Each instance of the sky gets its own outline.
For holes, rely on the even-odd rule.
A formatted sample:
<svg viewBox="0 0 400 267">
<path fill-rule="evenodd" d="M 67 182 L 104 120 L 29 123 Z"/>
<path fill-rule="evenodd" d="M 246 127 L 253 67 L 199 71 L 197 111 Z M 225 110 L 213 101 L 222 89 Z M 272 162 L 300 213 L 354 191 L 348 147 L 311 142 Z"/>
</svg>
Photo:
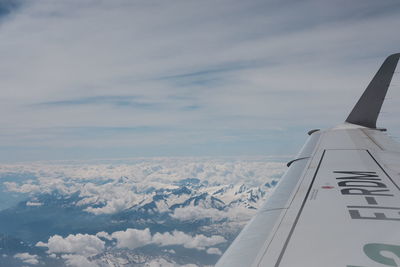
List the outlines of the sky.
<svg viewBox="0 0 400 267">
<path fill-rule="evenodd" d="M 296 154 L 306 140 L 308 129 L 331 127 L 343 122 L 386 56 L 400 51 L 400 2 L 396 0 L 331 1 L 311 0 L 252 0 L 248 1 L 230 0 L 151 0 L 147 1 L 125 0 L 70 0 L 66 1 L 40 0 L 1 0 L 0 5 L 0 86 L 0 162 L 166 156 L 244 156 L 267 155 L 281 156 Z M 397 119 L 400 112 L 400 80 L 395 77 L 378 124 L 388 128 L 394 137 L 400 136 L 400 127 Z"/>
</svg>

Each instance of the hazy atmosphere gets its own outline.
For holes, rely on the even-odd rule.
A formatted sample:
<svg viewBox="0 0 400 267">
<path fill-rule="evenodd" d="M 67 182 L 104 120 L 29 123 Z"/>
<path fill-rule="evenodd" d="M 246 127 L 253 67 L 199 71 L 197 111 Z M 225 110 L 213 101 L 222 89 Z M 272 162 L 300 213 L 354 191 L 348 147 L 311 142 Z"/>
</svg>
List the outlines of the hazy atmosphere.
<svg viewBox="0 0 400 267">
<path fill-rule="evenodd" d="M 386 56 L 399 50 L 400 5 L 398 1 L 227 1 L 109 1 L 87 0 L 72 1 L 28 0 L 2 0 L 0 4 L 0 80 L 1 84 L 0 107 L 0 135 L 1 161 L 6 162 L 57 159 L 81 159 L 150 156 L 216 156 L 291 155 L 296 153 L 306 139 L 305 133 L 312 128 L 329 127 L 342 122 Z M 393 121 L 398 110 L 399 90 L 391 88 L 381 121 L 396 136 L 400 129 Z"/>
</svg>

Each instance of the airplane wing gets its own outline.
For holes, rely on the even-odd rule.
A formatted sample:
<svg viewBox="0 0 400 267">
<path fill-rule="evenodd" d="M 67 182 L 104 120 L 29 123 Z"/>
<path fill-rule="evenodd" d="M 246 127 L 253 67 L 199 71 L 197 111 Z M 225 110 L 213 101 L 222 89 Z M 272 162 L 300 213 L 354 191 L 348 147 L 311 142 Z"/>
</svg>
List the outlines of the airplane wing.
<svg viewBox="0 0 400 267">
<path fill-rule="evenodd" d="M 369 267 L 400 266 L 400 145 L 393 141 L 382 129 L 376 128 L 376 121 L 399 59 L 400 53 L 389 56 L 384 62 L 344 123 L 331 129 L 309 131 L 310 137 L 296 158 L 288 164 L 288 169 L 274 192 L 254 217 L 241 232 L 218 262 L 215 267 Z"/>
</svg>

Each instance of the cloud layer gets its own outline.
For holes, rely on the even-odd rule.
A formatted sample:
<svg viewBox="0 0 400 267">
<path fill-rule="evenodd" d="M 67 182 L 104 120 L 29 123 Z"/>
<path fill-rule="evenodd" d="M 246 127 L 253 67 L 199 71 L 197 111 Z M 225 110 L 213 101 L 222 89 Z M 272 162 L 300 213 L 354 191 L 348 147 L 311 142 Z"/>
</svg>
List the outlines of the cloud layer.
<svg viewBox="0 0 400 267">
<path fill-rule="evenodd" d="M 369 0 L 358 3 L 339 0 L 330 2 L 312 0 L 279 2 L 267 1 L 158 1 L 147 2 L 118 0 L 110 2 L 98 0 L 62 1 L 39 0 L 24 2 L 1 20 L 0 43 L 2 94 L 0 100 L 0 113 L 9 115 L 0 117 L 1 133 L 0 146 L 5 152 L 0 160 L 52 159 L 163 155 L 218 155 L 295 153 L 305 139 L 304 133 L 311 127 L 331 126 L 342 121 L 385 56 L 398 50 L 399 36 L 392 31 L 400 26 L 398 0 L 379 2 Z M 398 93 L 392 92 L 392 101 L 386 106 L 390 112 L 382 120 L 389 125 L 396 119 Z M 393 131 L 400 132 L 394 123 Z"/>
</svg>

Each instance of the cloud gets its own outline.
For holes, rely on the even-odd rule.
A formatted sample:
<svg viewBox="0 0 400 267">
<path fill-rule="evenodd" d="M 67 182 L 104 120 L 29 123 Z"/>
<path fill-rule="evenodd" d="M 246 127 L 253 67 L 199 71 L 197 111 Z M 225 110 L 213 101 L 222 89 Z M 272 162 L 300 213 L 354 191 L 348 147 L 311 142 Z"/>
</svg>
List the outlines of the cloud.
<svg viewBox="0 0 400 267">
<path fill-rule="evenodd" d="M 144 246 L 148 244 L 152 243 L 152 237 L 149 229 L 147 228 L 143 230 L 132 229 L 128 229 L 125 231 L 118 231 L 111 234 L 111 237 L 117 240 L 117 245 L 115 245 L 119 248 L 125 248 L 134 249 L 138 247 Z"/>
<path fill-rule="evenodd" d="M 103 252 L 105 248 L 105 242 L 100 239 L 101 238 L 108 240 L 116 240 L 115 248 L 121 248 L 134 249 L 152 244 L 160 246 L 182 246 L 189 249 L 205 250 L 209 247 L 228 242 L 225 238 L 218 235 L 206 236 L 202 234 L 191 235 L 180 231 L 165 232 L 161 233 L 157 232 L 152 235 L 148 228 L 142 230 L 129 228 L 124 231 L 117 231 L 110 234 L 104 232 L 100 232 L 95 235 L 82 234 L 70 235 L 65 238 L 58 235 L 51 236 L 47 243 L 39 242 L 35 246 L 42 247 L 48 247 L 47 253 L 51 255 L 55 253 L 60 253 L 63 259 L 66 259 L 66 263 L 72 266 L 83 266 L 88 262 L 94 266 L 95 262 L 90 262 L 87 257 Z M 215 249 L 210 251 L 216 251 Z"/>
<path fill-rule="evenodd" d="M 225 238 L 221 236 L 215 235 L 208 237 L 201 234 L 196 235 L 192 236 L 180 231 L 172 231 L 174 232 L 158 233 L 154 234 L 152 242 L 161 246 L 178 245 L 182 245 L 186 248 L 191 248 L 200 250 L 204 250 L 206 246 L 207 247 L 227 242 Z"/>
<path fill-rule="evenodd" d="M 188 206 L 190 207 L 176 208 L 171 216 L 171 217 L 179 220 L 186 221 L 202 219 L 207 218 L 211 218 L 216 221 L 218 221 L 226 218 L 229 217 L 229 213 L 225 211 L 221 211 L 216 209 L 208 209 L 200 207 L 192 206 Z"/>
<path fill-rule="evenodd" d="M 48 247 L 48 253 L 73 253 L 86 256 L 94 255 L 103 251 L 105 246 L 105 242 L 101 240 L 97 237 L 93 235 L 83 234 L 77 234 L 75 235 L 69 235 L 64 238 L 58 235 L 51 236 L 47 243 L 42 242 L 38 242 L 35 246 L 42 247 Z"/>
<path fill-rule="evenodd" d="M 138 202 L 138 200 L 134 193 L 130 191 L 126 192 L 126 190 L 119 190 L 121 192 L 116 192 L 117 190 L 114 190 L 115 194 L 111 198 L 106 201 L 106 205 L 102 207 L 95 207 L 97 208 L 89 207 L 84 210 L 86 211 L 97 215 L 102 214 L 110 214 L 118 212 L 128 208 L 132 206 L 136 203 Z"/>
<path fill-rule="evenodd" d="M 269 190 L 264 184 L 279 180 L 286 167 L 283 162 L 276 162 L 267 157 L 221 158 L 176 157 L 178 158 L 136 158 L 124 160 L 64 161 L 38 162 L 14 164 L 0 164 L 0 180 L 14 182 L 7 187 L 14 196 L 16 192 L 30 192 L 22 189 L 25 184 L 37 185 L 29 199 L 25 200 L 29 209 L 42 209 L 38 207 L 29 207 L 42 202 L 44 207 L 49 199 L 42 194 L 55 191 L 67 199 L 73 194 L 70 204 L 76 209 L 86 210 L 94 215 L 99 214 L 118 212 L 127 208 L 133 209 L 156 201 L 155 212 L 166 212 L 166 216 L 170 215 L 186 224 L 191 220 L 202 219 L 206 217 L 212 218 L 217 223 L 201 227 L 198 232 L 169 231 L 163 232 L 154 228 L 142 229 L 124 228 L 120 231 L 110 232 L 101 231 L 96 234 L 82 233 L 64 236 L 54 235 L 42 240 L 37 246 L 46 248 L 48 256 L 63 260 L 69 265 L 101 264 L 107 253 L 118 251 L 128 251 L 146 246 L 158 248 L 157 250 L 182 249 L 200 250 L 204 253 L 218 254 L 216 247 L 226 248 L 229 234 L 237 231 L 255 210 L 246 208 L 240 209 L 240 204 L 229 204 L 238 200 L 245 204 L 250 195 L 259 193 L 258 189 L 265 193 Z M 194 206 L 171 208 L 175 205 L 186 203 L 191 199 L 193 204 L 196 196 L 208 196 L 198 200 Z M 213 197 L 223 200 L 225 211 L 220 211 L 214 207 L 220 202 L 213 202 Z M 166 197 L 161 199 L 156 196 L 164 191 Z M 113 205 L 117 199 L 121 205 Z M 81 199 L 75 202 L 77 195 Z M 257 202 L 263 202 L 261 197 Z M 256 208 L 258 203 L 252 203 Z M 224 223 L 218 221 L 224 219 Z"/>
<path fill-rule="evenodd" d="M 40 188 L 39 186 L 34 184 L 28 183 L 20 185 L 14 182 L 4 182 L 4 184 L 6 187 L 8 191 L 22 193 L 27 193 L 38 192 Z"/>
<path fill-rule="evenodd" d="M 145 267 L 177 267 L 177 265 L 168 261 L 164 259 L 155 259 L 157 260 L 153 260 L 145 264 Z M 195 264 L 193 267 L 197 267 Z M 191 265 L 190 267 L 192 267 Z"/>
<path fill-rule="evenodd" d="M 164 259 L 158 259 L 154 260 L 150 261 L 152 262 L 145 263 L 144 267 L 198 267 L 198 265 L 194 264 L 185 264 L 183 265 L 172 263 Z M 206 265 L 205 267 L 207 267 Z"/>
<path fill-rule="evenodd" d="M 104 251 L 105 247 L 105 242 L 100 239 L 95 235 L 83 234 L 78 234 L 74 235 L 69 235 L 64 238 L 58 235 L 54 235 L 49 238 L 47 243 L 39 242 L 35 245 L 39 247 L 44 247 L 48 248 L 47 252 L 51 258 L 55 258 L 56 254 L 61 254 L 61 258 L 65 260 L 65 264 L 68 266 L 79 267 L 96 267 L 99 265 L 97 263 L 88 259 L 89 256 L 95 255 Z M 105 237 L 100 234 L 100 236 Z"/>
<path fill-rule="evenodd" d="M 244 200 L 248 198 L 247 191 L 238 194 L 239 187 L 244 184 L 247 189 L 255 192 L 267 182 L 276 181 L 283 173 L 286 167 L 283 162 L 274 162 L 268 157 L 246 158 L 241 159 L 221 158 L 209 158 L 179 157 L 175 158 L 154 158 L 123 160 L 105 160 L 100 162 L 47 162 L 0 165 L 0 175 L 11 173 L 22 175 L 29 172 L 31 178 L 17 182 L 3 182 L 8 192 L 37 194 L 56 192 L 66 196 L 77 193 L 81 199 L 75 204 L 84 210 L 95 215 L 116 213 L 139 204 L 143 205 L 153 201 L 154 190 L 173 190 L 181 187 L 180 182 L 183 178 L 196 177 L 202 186 L 194 189 L 192 194 L 197 195 L 206 194 L 210 196 L 221 188 L 225 193 L 214 195 L 228 205 L 236 200 Z M 209 217 L 216 221 L 225 218 L 234 218 L 238 213 L 217 210 L 206 206 L 184 208 L 177 208 L 171 215 L 177 219 L 190 220 L 205 217 Z M 172 205 L 185 202 L 192 195 L 184 194 L 182 195 L 173 195 L 164 201 L 155 203 L 160 212 L 168 212 Z M 28 201 L 28 205 L 41 203 L 38 199 L 33 198 Z M 256 202 L 251 204 L 257 206 Z M 262 190 L 269 190 L 267 187 Z M 209 196 L 206 202 L 210 200 Z"/>
<path fill-rule="evenodd" d="M 273 1 L 207 1 L 155 1 L 150 4 L 137 1 L 61 1 L 40 0 L 21 2 L 23 6 L 2 19 L 1 31 L 4 42 L 0 42 L 2 85 L 1 113 L 12 115 L 0 118 L 1 132 L 0 145 L 5 152 L 0 159 L 12 161 L 25 159 L 78 158 L 169 155 L 218 155 L 294 153 L 304 140 L 304 136 L 299 134 L 314 125 L 326 126 L 341 122 L 383 57 L 396 50 L 400 37 L 390 30 L 400 25 L 398 1 L 367 1 L 355 4 L 340 0 L 333 3 L 314 0 L 277 2 Z M 9 0 L 3 3 L 0 13 L 10 13 Z M 122 130 L 143 128 L 149 129 L 147 133 Z M 399 111 L 395 102 L 392 107 L 394 111 Z M 394 112 L 386 120 L 394 120 Z M 102 34 L 89 34 L 100 30 Z"/>
<path fill-rule="evenodd" d="M 211 247 L 213 248 L 209 248 L 205 251 L 209 254 L 222 255 L 222 253 L 220 249 L 219 248 Z"/>
<path fill-rule="evenodd" d="M 25 263 L 33 265 L 35 265 L 39 264 L 39 257 L 36 255 L 32 255 L 28 253 L 18 253 L 14 255 L 14 258 L 18 259 Z"/>
<path fill-rule="evenodd" d="M 204 235 L 200 234 L 192 236 L 183 232 L 179 231 L 160 233 L 151 234 L 148 228 L 143 230 L 131 229 L 129 228 L 125 231 L 119 231 L 115 232 L 110 235 L 113 238 L 117 240 L 117 248 L 126 248 L 133 249 L 147 245 L 151 244 L 155 244 L 161 246 L 181 245 L 187 248 L 203 250 L 207 247 L 226 242 L 226 239 L 221 236 L 216 235 L 208 237 Z"/>
<path fill-rule="evenodd" d="M 97 263 L 90 261 L 85 257 L 81 255 L 69 254 L 65 254 L 67 255 L 62 255 L 62 257 L 65 261 L 65 263 L 67 266 L 78 267 L 97 267 L 99 266 Z"/>
<path fill-rule="evenodd" d="M 37 207 L 44 205 L 42 204 L 44 203 L 36 202 L 27 201 L 26 204 L 26 206 Z"/>
<path fill-rule="evenodd" d="M 157 192 L 165 192 L 168 197 L 157 202 L 155 207 L 162 207 L 161 211 L 171 214 L 173 205 L 184 203 L 194 196 L 207 195 L 204 199 L 199 200 L 196 207 L 192 206 L 176 209 L 172 216 L 180 220 L 194 220 L 208 216 L 214 220 L 226 218 L 236 223 L 247 216 L 236 216 L 238 207 L 233 205 L 224 211 L 215 209 L 211 202 L 212 196 L 223 199 L 226 205 L 238 199 L 246 200 L 249 193 L 257 193 L 258 188 L 269 190 L 263 186 L 266 182 L 277 181 L 286 168 L 283 163 L 273 161 L 267 157 L 223 158 L 209 158 L 179 157 L 175 158 L 138 158 L 123 160 L 65 161 L 38 162 L 15 164 L 0 164 L 0 180 L 12 179 L 13 183 L 9 188 L 14 196 L 16 191 L 26 192 L 30 190 L 20 190 L 26 183 L 38 186 L 31 193 L 40 192 L 25 200 L 29 209 L 41 209 L 30 205 L 40 203 L 47 206 L 48 197 L 44 198 L 42 193 L 57 191 L 66 199 L 73 194 L 70 205 L 77 205 L 73 208 L 89 211 L 88 207 L 94 208 L 89 212 L 101 214 L 96 208 L 104 208 L 100 211 L 117 212 L 126 208 L 134 209 L 136 205 L 144 205 L 157 199 Z M 129 228 L 114 232 L 82 233 L 65 236 L 55 235 L 38 242 L 37 246 L 46 248 L 49 256 L 64 260 L 70 266 L 100 265 L 105 258 L 116 251 L 127 251 L 145 246 L 149 246 L 164 250 L 184 248 L 217 254 L 216 246 L 225 248 L 228 244 L 227 238 L 232 231 L 232 224 L 220 223 L 213 225 L 206 225 L 197 232 L 185 232 L 179 231 L 159 232 L 155 229 L 137 229 Z M 114 200 L 120 200 L 122 204 L 118 206 L 114 205 Z M 82 199 L 75 203 L 76 196 Z M 250 212 L 256 211 L 245 208 Z M 166 206 L 158 205 L 160 202 Z"/>
<path fill-rule="evenodd" d="M 108 105 L 116 107 L 125 107 L 142 109 L 143 108 L 151 108 L 156 106 L 156 103 L 151 103 L 141 102 L 137 100 L 137 97 L 133 96 L 114 96 L 109 95 L 105 96 L 85 97 L 82 98 L 58 101 L 55 101 L 39 103 L 38 106 L 45 107 L 53 107 L 68 106 L 91 105 Z"/>
</svg>

